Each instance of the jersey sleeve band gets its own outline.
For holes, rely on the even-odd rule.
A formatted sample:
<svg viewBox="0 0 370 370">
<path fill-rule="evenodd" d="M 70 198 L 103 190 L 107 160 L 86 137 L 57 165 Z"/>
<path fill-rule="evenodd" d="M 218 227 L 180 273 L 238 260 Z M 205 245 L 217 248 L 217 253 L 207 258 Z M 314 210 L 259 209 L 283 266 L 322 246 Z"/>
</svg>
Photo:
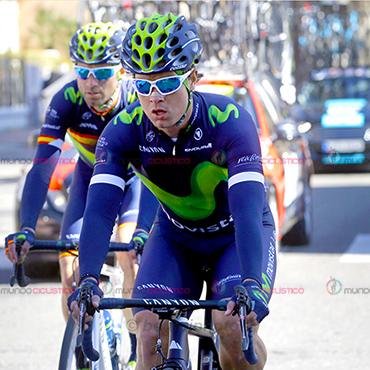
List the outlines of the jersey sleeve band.
<svg viewBox="0 0 370 370">
<path fill-rule="evenodd" d="M 261 173 L 255 172 L 243 172 L 234 175 L 229 179 L 228 183 L 228 187 L 229 189 L 234 185 L 242 182 L 249 181 L 253 181 L 260 182 L 263 186 L 265 183 L 264 177 Z"/>
<path fill-rule="evenodd" d="M 117 186 L 117 187 L 121 188 L 123 192 L 125 188 L 125 181 L 120 177 L 115 175 L 107 174 L 97 174 L 92 177 L 90 182 L 90 186 L 94 184 L 101 183 L 105 183 Z"/>
</svg>

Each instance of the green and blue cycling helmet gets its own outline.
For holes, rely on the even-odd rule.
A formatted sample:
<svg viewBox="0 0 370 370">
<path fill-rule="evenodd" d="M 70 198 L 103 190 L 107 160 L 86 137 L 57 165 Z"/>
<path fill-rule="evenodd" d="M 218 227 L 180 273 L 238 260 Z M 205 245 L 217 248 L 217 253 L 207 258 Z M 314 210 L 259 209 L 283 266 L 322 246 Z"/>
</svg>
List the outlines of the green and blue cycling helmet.
<svg viewBox="0 0 370 370">
<path fill-rule="evenodd" d="M 202 49 L 197 29 L 195 25 L 189 25 L 184 16 L 174 16 L 171 12 L 167 15 L 162 15 L 156 14 L 148 18 L 142 19 L 129 28 L 123 41 L 121 52 L 121 60 L 123 68 L 129 73 L 138 74 L 154 74 L 169 71 L 183 71 L 187 70 L 194 64 L 199 62 Z"/>
<path fill-rule="evenodd" d="M 122 45 L 122 41 L 125 35 L 124 31 L 119 26 L 115 25 L 111 22 L 96 22 L 94 23 L 89 23 L 77 30 L 71 40 L 69 45 L 70 53 L 70 58 L 73 63 L 81 62 L 87 64 L 103 64 L 108 63 L 116 65 L 116 64 L 120 64 L 120 53 Z"/>
</svg>

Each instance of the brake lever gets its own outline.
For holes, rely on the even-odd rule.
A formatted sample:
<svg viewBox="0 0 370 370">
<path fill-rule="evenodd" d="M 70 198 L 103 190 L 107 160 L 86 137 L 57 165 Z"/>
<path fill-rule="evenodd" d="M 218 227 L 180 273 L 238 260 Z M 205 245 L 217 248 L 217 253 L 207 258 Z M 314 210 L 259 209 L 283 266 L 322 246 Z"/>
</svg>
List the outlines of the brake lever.
<svg viewBox="0 0 370 370">
<path fill-rule="evenodd" d="M 237 298 L 237 302 L 236 302 L 238 313 L 240 319 L 240 323 L 242 335 L 242 350 L 245 351 L 249 348 L 249 339 L 247 331 L 248 330 L 247 325 L 247 315 L 251 312 L 252 302 L 244 286 L 240 285 L 234 286 Z"/>
<path fill-rule="evenodd" d="M 16 281 L 17 281 L 20 287 L 24 287 L 28 285 L 30 281 L 30 279 L 26 276 L 25 275 L 24 269 L 24 265 L 18 262 L 13 264 L 13 268 L 12 273 L 10 280 L 10 286 L 12 287 L 14 286 Z M 16 240 L 16 251 L 18 259 L 20 255 L 22 247 L 23 241 Z"/>
<path fill-rule="evenodd" d="M 16 277 L 18 266 L 18 262 L 16 263 L 14 263 L 13 266 L 12 274 L 10 280 L 10 286 L 13 287 L 15 283 Z"/>
<path fill-rule="evenodd" d="M 135 250 L 137 257 L 138 261 L 138 265 L 140 265 L 143 251 L 143 247 L 145 247 L 141 244 L 135 244 Z"/>
<path fill-rule="evenodd" d="M 78 333 L 76 341 L 76 347 L 81 347 L 84 333 L 85 322 L 86 308 L 86 304 L 84 299 L 81 299 L 79 303 L 80 310 L 79 315 L 78 329 Z"/>
<path fill-rule="evenodd" d="M 245 287 L 241 285 L 238 285 L 234 288 L 236 293 L 237 299 L 237 307 L 239 315 L 240 321 L 241 330 L 242 338 L 242 349 L 245 358 L 249 364 L 254 365 L 259 361 L 259 359 L 255 352 L 254 348 L 253 337 L 253 329 L 252 327 L 248 329 L 247 324 L 247 315 L 251 312 L 253 307 L 252 302 Z"/>
<path fill-rule="evenodd" d="M 79 315 L 78 332 L 76 343 L 76 347 L 81 347 L 83 339 L 85 327 L 86 313 L 93 316 L 97 309 L 93 307 L 92 302 L 92 284 L 86 283 L 80 288 L 79 299 L 79 303 L 80 311 Z"/>
</svg>

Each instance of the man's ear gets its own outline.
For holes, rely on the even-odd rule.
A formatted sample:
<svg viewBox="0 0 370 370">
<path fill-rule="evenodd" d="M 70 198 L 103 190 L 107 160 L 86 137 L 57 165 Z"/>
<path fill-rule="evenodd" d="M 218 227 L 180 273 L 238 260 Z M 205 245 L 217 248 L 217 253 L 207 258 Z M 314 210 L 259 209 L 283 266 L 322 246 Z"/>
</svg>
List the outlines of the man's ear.
<svg viewBox="0 0 370 370">
<path fill-rule="evenodd" d="M 194 69 L 192 73 L 190 74 L 188 82 L 189 84 L 189 89 L 192 91 L 194 91 L 196 83 L 197 83 L 198 79 L 198 71 Z"/>
<path fill-rule="evenodd" d="M 118 72 L 118 79 L 119 81 L 123 79 L 126 79 L 125 72 L 123 68 L 121 68 Z"/>
</svg>

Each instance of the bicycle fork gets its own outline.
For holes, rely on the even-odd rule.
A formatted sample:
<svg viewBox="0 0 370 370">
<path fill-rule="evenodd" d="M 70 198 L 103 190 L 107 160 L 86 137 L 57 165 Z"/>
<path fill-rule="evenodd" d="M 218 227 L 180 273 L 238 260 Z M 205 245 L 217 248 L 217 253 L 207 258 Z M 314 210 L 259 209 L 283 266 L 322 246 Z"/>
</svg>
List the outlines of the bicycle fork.
<svg viewBox="0 0 370 370">
<path fill-rule="evenodd" d="M 160 370 L 164 369 L 173 370 L 191 370 L 192 368 L 190 359 L 190 355 L 188 341 L 188 333 L 189 329 L 170 320 L 170 334 L 168 356 L 166 363 L 152 368 L 152 370 Z M 176 321 L 185 325 L 188 323 L 188 319 L 185 317 L 178 317 Z"/>
</svg>

